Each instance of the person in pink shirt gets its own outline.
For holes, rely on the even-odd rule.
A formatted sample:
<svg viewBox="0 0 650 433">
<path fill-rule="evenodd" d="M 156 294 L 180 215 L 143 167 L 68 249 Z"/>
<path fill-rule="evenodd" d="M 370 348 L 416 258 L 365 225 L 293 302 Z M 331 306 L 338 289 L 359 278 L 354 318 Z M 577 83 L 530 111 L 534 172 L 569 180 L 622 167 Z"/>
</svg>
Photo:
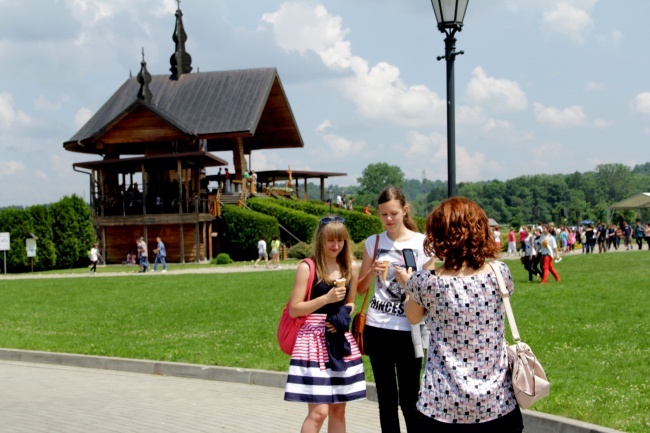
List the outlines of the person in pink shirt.
<svg viewBox="0 0 650 433">
<path fill-rule="evenodd" d="M 525 255 L 525 242 L 527 238 L 528 234 L 529 233 L 525 230 L 525 226 L 521 226 L 519 232 L 520 243 L 520 247 L 519 252 L 520 250 L 521 255 Z"/>
</svg>

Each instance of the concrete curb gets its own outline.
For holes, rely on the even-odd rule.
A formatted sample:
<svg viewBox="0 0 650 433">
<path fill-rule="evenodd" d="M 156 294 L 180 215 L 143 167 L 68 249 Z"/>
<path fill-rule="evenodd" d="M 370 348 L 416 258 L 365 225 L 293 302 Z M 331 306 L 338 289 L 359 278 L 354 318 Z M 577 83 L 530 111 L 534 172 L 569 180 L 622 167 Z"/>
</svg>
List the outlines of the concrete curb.
<svg viewBox="0 0 650 433">
<path fill-rule="evenodd" d="M 0 348 L 0 360 L 31 363 L 35 363 L 97 369 L 166 376 L 219 381 L 280 388 L 284 388 L 286 381 L 286 373 L 251 369 L 156 361 L 62 353 L 11 349 Z M 526 433 L 623 433 L 616 430 L 566 418 L 532 411 L 523 411 L 525 429 Z M 375 383 L 367 383 L 367 399 L 373 401 L 377 401 Z"/>
</svg>

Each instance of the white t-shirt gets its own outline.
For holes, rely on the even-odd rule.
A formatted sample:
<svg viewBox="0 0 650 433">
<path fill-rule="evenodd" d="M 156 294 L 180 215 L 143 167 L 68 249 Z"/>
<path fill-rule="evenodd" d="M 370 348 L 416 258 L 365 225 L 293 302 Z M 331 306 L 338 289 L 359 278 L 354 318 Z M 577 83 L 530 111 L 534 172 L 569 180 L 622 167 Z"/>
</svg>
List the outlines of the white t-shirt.
<svg viewBox="0 0 650 433">
<path fill-rule="evenodd" d="M 549 234 L 543 235 L 540 239 L 541 247 L 540 251 L 541 255 L 548 255 L 552 258 L 554 257 L 554 253 L 557 248 L 557 244 L 553 236 Z"/>
<path fill-rule="evenodd" d="M 383 232 L 380 236 L 376 260 L 388 260 L 390 265 L 385 282 L 382 275 L 375 277 L 375 293 L 368 306 L 366 325 L 375 327 L 394 330 L 411 331 L 411 326 L 406 318 L 403 303 L 405 296 L 405 290 L 395 278 L 397 269 L 391 265 L 405 266 L 402 250 L 406 248 L 413 248 L 419 271 L 430 258 L 424 254 L 423 244 L 425 237 L 422 233 L 417 233 L 409 240 L 405 242 L 395 242 L 388 238 L 387 233 Z M 368 255 L 372 256 L 375 248 L 376 234 L 366 239 L 365 246 Z"/>
<path fill-rule="evenodd" d="M 264 240 L 260 240 L 258 243 L 258 254 L 262 255 L 266 254 L 267 246 L 265 241 Z"/>
<path fill-rule="evenodd" d="M 98 249 L 94 247 L 90 249 L 90 258 L 91 262 L 99 261 L 98 260 Z"/>
</svg>

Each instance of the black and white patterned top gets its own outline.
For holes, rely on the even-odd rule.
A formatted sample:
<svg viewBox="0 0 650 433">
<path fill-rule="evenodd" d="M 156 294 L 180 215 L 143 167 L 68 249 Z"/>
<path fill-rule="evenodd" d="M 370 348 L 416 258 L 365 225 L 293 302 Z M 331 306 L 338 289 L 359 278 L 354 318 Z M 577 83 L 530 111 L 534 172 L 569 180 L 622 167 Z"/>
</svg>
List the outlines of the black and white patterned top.
<svg viewBox="0 0 650 433">
<path fill-rule="evenodd" d="M 508 365 L 505 335 L 505 309 L 499 295 L 498 281 L 489 267 L 490 272 L 465 277 L 437 276 L 432 271 L 419 271 L 410 278 L 407 285 L 407 291 L 416 304 L 425 308 L 425 322 L 431 333 L 430 344 L 417 407 L 424 415 L 446 423 L 478 423 L 493 420 L 514 410 L 517 404 L 513 391 Z M 512 295 L 514 285 L 508 267 L 501 262 L 495 262 L 496 268 L 501 271 L 508 290 Z"/>
</svg>

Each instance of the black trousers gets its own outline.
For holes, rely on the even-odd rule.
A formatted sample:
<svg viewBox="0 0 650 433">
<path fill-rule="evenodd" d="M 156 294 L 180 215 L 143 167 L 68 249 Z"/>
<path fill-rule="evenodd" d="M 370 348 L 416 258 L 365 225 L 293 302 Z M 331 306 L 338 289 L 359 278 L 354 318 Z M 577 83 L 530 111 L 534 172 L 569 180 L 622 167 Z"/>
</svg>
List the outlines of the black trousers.
<svg viewBox="0 0 650 433">
<path fill-rule="evenodd" d="M 420 422 L 421 416 L 415 407 L 419 396 L 420 378 L 420 372 L 422 364 L 422 358 L 415 358 L 411 335 L 410 331 L 399 331 L 377 328 L 365 325 L 364 334 L 364 345 L 370 360 L 376 384 L 381 428 L 382 433 L 400 433 L 399 419 L 397 410 L 399 406 L 402 410 L 408 433 L 421 433 Z"/>
</svg>

